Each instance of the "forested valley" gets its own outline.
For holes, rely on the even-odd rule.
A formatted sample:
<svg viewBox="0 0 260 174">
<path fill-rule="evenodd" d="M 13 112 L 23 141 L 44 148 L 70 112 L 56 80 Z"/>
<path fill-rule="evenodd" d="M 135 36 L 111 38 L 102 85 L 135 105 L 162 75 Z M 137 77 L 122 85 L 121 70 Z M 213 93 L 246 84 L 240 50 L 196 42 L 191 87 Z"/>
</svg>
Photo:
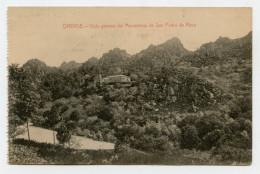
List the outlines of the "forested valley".
<svg viewBox="0 0 260 174">
<path fill-rule="evenodd" d="M 9 76 L 9 163 L 14 164 L 136 164 L 207 164 L 211 165 L 226 164 L 236 164 L 247 165 L 251 163 L 252 156 L 252 32 L 242 38 L 234 39 L 219 37 L 216 41 L 204 44 L 195 51 L 186 50 L 178 38 L 173 38 L 159 45 L 151 45 L 137 54 L 131 55 L 119 48 L 112 49 L 99 58 L 86 58 L 86 62 L 78 63 L 74 61 L 62 63 L 60 67 L 52 67 L 37 59 L 30 59 L 23 65 L 12 64 L 8 66 Z M 59 142 L 54 145 L 18 139 L 14 138 L 21 133 L 20 127 L 29 123 L 35 126 L 57 131 L 57 138 Z M 97 151 L 72 149 L 62 146 L 69 141 L 72 135 L 86 137 L 94 140 L 115 143 L 114 150 L 101 150 Z M 103 78 L 120 75 L 129 78 L 130 82 L 124 83 L 117 81 L 109 83 L 102 82 Z"/>
</svg>

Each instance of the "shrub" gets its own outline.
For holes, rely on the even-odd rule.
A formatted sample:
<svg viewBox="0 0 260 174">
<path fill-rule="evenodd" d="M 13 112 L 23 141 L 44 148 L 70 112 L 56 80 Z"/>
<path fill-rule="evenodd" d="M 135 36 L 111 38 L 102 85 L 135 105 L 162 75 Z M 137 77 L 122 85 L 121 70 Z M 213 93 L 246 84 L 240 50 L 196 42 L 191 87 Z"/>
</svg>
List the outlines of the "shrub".
<svg viewBox="0 0 260 174">
<path fill-rule="evenodd" d="M 56 138 L 57 136 L 57 139 L 60 143 L 64 145 L 64 143 L 68 142 L 71 138 L 71 136 L 67 127 L 63 124 L 59 127 L 61 128 L 58 128 Z"/>
<path fill-rule="evenodd" d="M 174 142 L 177 143 L 180 141 L 181 137 L 181 130 L 175 125 L 170 125 L 168 128 L 170 132 L 169 139 Z"/>
<path fill-rule="evenodd" d="M 217 129 L 213 131 L 206 134 L 202 139 L 200 145 L 200 149 L 205 150 L 209 150 L 213 147 L 215 147 L 218 141 L 223 133 L 221 130 Z"/>
<path fill-rule="evenodd" d="M 36 114 L 38 115 L 34 115 L 31 120 L 31 122 L 32 122 L 34 126 L 42 126 L 44 124 L 45 120 L 43 116 Z"/>
<path fill-rule="evenodd" d="M 198 132 L 195 126 L 188 125 L 184 127 L 183 127 L 182 131 L 181 140 L 181 147 L 184 148 L 190 149 L 195 148 L 197 148 L 198 144 L 199 144 L 200 140 L 198 136 Z"/>
<path fill-rule="evenodd" d="M 105 133 L 104 141 L 111 142 L 115 142 L 116 140 L 115 136 L 113 135 L 109 132 L 106 134 Z"/>
<path fill-rule="evenodd" d="M 112 110 L 113 109 L 108 106 L 104 106 L 100 111 L 98 114 L 98 118 L 103 119 L 101 120 L 110 121 L 113 117 Z"/>
<path fill-rule="evenodd" d="M 196 114 L 186 114 L 188 115 L 184 115 L 184 117 L 181 121 L 180 123 L 179 121 L 178 127 L 182 128 L 181 129 L 187 125 L 195 125 L 196 122 L 198 118 Z"/>
<path fill-rule="evenodd" d="M 70 114 L 70 120 L 75 121 L 79 121 L 80 117 L 80 115 L 79 111 L 75 110 Z"/>
<path fill-rule="evenodd" d="M 161 136 L 162 132 L 161 134 L 161 125 L 157 123 L 153 122 L 150 122 L 146 124 L 145 130 L 145 134 L 154 135 L 152 136 L 157 137 Z"/>
<path fill-rule="evenodd" d="M 207 115 L 209 116 L 204 116 L 196 121 L 196 127 L 198 131 L 198 135 L 201 140 L 207 133 L 208 133 L 213 131 L 217 129 L 221 130 L 223 126 L 222 127 L 222 123 L 218 120 L 220 119 L 214 115 Z"/>
<path fill-rule="evenodd" d="M 214 152 L 213 150 L 212 155 L 216 158 L 218 162 L 222 162 L 224 163 L 231 164 L 235 162 L 240 163 L 251 163 L 252 159 L 252 151 L 251 149 L 247 150 L 242 149 L 224 145 L 218 148 L 214 149 Z"/>
</svg>

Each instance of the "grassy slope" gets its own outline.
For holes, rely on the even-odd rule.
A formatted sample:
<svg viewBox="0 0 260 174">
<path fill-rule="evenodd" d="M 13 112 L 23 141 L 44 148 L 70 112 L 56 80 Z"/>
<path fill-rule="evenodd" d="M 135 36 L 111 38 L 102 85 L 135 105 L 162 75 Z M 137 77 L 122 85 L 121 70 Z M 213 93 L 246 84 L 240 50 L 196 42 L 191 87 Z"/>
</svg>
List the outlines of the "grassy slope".
<svg viewBox="0 0 260 174">
<path fill-rule="evenodd" d="M 109 159 L 113 152 L 112 150 L 79 150 L 64 148 L 61 146 L 55 146 L 51 144 L 42 143 L 38 143 L 22 139 L 18 139 L 9 144 L 9 164 L 102 164 L 102 159 Z"/>
<path fill-rule="evenodd" d="M 9 164 L 65 164 L 98 165 L 96 164 L 103 165 L 107 164 L 118 165 L 147 165 L 151 164 L 156 165 L 179 165 L 206 164 L 200 157 L 195 158 L 191 156 L 191 151 L 187 152 L 190 156 L 183 155 L 183 152 L 165 153 L 147 153 L 137 150 L 128 148 L 116 153 L 112 150 L 78 150 L 70 149 L 43 143 L 38 143 L 31 141 L 20 139 L 18 139 L 9 144 Z"/>
</svg>

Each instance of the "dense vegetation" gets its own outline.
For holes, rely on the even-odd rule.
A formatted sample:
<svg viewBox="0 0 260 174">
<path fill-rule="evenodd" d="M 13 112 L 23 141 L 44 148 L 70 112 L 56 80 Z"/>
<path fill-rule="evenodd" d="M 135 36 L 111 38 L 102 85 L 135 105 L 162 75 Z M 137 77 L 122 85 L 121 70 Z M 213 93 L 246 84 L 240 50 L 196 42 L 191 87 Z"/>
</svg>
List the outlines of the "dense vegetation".
<svg viewBox="0 0 260 174">
<path fill-rule="evenodd" d="M 158 46 L 151 46 L 135 55 L 130 55 L 124 50 L 116 48 L 104 54 L 100 59 L 92 58 L 81 64 L 75 62 L 63 63 L 59 68 L 47 66 L 44 62 L 36 59 L 29 60 L 23 66 L 9 65 L 9 125 L 10 145 L 20 149 L 13 141 L 13 137 L 19 133 L 17 127 L 26 122 L 31 121 L 34 125 L 58 131 L 57 137 L 61 144 L 69 141 L 71 134 L 88 137 L 97 140 L 116 143 L 116 149 L 114 153 L 122 153 L 125 147 L 138 150 L 148 154 L 184 152 L 186 148 L 194 153 L 208 153 L 212 156 L 203 164 L 213 164 L 251 163 L 252 152 L 252 32 L 245 37 L 233 40 L 221 37 L 214 42 L 202 45 L 198 50 L 191 52 L 185 49 L 178 38 L 174 38 Z M 119 83 L 111 85 L 99 84 L 99 75 L 105 76 L 123 74 L 131 77 L 131 85 L 126 86 Z M 81 165 L 86 159 L 82 157 L 82 161 L 75 161 Z M 59 163 L 72 163 L 65 161 L 61 162 L 53 161 Z M 168 164 L 165 156 L 164 162 Z M 157 163 L 149 161 L 145 163 Z"/>
<path fill-rule="evenodd" d="M 159 153 L 150 154 L 144 152 L 129 148 L 124 148 L 124 150 L 115 152 L 114 150 L 80 150 L 65 148 L 61 146 L 55 146 L 50 144 L 42 143 L 38 143 L 31 141 L 19 139 L 13 141 L 12 146 L 10 146 L 9 155 L 10 155 L 9 160 L 10 164 L 72 164 L 77 165 L 84 164 L 95 165 L 99 164 L 104 165 L 110 164 L 114 165 L 131 164 L 158 164 L 156 165 L 165 164 L 177 165 L 192 164 L 209 164 L 205 163 L 209 157 L 206 153 L 202 155 L 200 154 L 200 158 L 195 158 L 196 154 L 195 152 L 185 150 L 185 151 L 165 154 Z M 192 156 L 187 156 L 184 154 L 192 154 Z"/>
</svg>

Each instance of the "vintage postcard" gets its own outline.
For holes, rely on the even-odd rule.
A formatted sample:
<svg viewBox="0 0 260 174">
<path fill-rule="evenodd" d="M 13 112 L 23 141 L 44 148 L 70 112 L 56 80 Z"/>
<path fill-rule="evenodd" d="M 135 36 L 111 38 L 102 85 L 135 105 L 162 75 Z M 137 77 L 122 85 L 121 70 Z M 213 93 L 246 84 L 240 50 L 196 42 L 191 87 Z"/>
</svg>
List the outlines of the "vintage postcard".
<svg viewBox="0 0 260 174">
<path fill-rule="evenodd" d="M 252 8 L 196 8 L 146 7 L 8 7 L 8 141 L 9 147 L 8 158 L 9 164 L 16 165 L 36 164 L 47 165 L 51 164 L 90 165 L 250 165 L 252 161 Z"/>
</svg>

